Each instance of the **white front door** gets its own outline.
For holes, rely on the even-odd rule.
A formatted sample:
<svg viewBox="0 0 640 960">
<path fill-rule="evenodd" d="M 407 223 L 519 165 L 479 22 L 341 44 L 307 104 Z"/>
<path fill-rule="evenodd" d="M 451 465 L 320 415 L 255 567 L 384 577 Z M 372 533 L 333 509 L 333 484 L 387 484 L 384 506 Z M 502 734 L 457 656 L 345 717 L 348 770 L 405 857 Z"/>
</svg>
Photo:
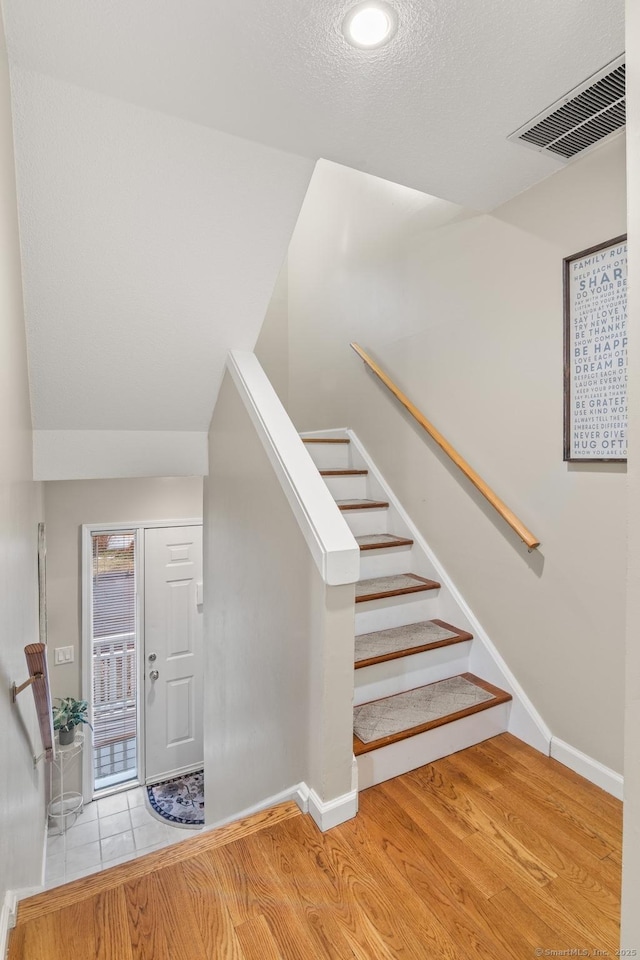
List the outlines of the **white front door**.
<svg viewBox="0 0 640 960">
<path fill-rule="evenodd" d="M 203 671 L 202 636 L 202 526 L 146 528 L 144 563 L 145 570 L 144 607 L 145 651 L 144 655 L 145 751 L 146 781 L 155 782 L 203 764 Z"/>
</svg>

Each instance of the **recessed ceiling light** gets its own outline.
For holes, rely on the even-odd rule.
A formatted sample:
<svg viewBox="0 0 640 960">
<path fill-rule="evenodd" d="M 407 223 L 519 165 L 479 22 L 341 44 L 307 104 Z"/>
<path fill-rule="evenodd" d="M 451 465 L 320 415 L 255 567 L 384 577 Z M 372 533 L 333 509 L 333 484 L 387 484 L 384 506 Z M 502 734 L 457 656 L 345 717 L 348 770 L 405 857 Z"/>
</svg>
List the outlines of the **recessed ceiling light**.
<svg viewBox="0 0 640 960">
<path fill-rule="evenodd" d="M 397 25 L 397 17 L 394 9 L 384 2 L 372 2 L 368 0 L 353 7 L 345 17 L 342 28 L 344 35 L 348 42 L 357 47 L 368 49 L 377 48 L 389 41 L 395 32 Z"/>
</svg>

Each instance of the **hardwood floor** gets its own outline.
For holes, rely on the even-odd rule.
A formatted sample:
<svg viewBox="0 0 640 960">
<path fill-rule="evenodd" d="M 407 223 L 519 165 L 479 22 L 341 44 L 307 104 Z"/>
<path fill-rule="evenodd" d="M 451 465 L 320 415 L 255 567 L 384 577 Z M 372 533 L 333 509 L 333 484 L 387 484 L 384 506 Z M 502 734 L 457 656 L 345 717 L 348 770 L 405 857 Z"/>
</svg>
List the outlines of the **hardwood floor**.
<svg viewBox="0 0 640 960">
<path fill-rule="evenodd" d="M 545 951 L 608 951 L 613 958 L 618 945 L 621 826 L 621 804 L 558 763 L 543 756 L 506 734 L 361 793 L 359 817 L 323 835 L 290 803 L 245 821 L 22 902 L 10 943 L 9 960 L 299 960 L 322 958 L 370 960 L 482 958 L 486 960 L 517 960 L 552 954 Z"/>
</svg>

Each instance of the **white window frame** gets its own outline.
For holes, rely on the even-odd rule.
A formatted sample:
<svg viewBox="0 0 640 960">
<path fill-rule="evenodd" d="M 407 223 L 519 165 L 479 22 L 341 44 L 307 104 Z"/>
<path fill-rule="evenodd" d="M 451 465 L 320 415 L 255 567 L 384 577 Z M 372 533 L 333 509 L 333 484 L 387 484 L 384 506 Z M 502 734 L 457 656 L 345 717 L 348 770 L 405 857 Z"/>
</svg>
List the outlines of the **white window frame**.
<svg viewBox="0 0 640 960">
<path fill-rule="evenodd" d="M 146 529 L 204 525 L 202 518 L 166 520 L 98 523 L 87 523 L 82 525 L 82 566 L 81 583 L 82 649 L 81 653 L 82 697 L 89 702 L 89 719 L 93 724 L 92 607 L 92 534 L 124 531 L 136 531 L 135 580 L 136 586 L 135 609 L 135 622 L 137 642 L 137 739 L 136 750 L 137 778 L 96 792 L 94 778 L 92 730 L 88 729 L 82 763 L 82 790 L 84 803 L 145 784 L 145 750 L 144 672 L 145 666 L 144 608 L 144 563 L 145 533 Z"/>
</svg>

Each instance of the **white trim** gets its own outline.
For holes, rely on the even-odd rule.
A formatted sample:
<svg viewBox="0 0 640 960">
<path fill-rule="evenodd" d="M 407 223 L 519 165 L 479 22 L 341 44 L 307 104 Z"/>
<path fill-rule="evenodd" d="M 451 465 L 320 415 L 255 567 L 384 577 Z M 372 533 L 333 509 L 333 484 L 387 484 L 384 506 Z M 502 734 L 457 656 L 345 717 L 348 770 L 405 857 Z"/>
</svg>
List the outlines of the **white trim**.
<svg viewBox="0 0 640 960">
<path fill-rule="evenodd" d="M 93 724 L 92 664 L 91 649 L 91 559 L 92 555 L 91 542 L 92 525 L 84 524 L 82 530 L 81 585 L 81 649 L 80 653 L 81 661 L 81 698 L 87 700 L 89 707 L 89 719 Z M 90 728 L 91 734 L 88 738 L 89 750 L 86 742 L 82 758 L 82 784 L 83 802 L 87 803 L 93 800 L 95 782 L 93 776 L 93 749 L 92 728 Z"/>
<path fill-rule="evenodd" d="M 330 801 L 322 802 L 315 790 L 311 789 L 309 793 L 309 813 L 321 831 L 324 832 L 355 817 L 358 811 L 358 791 L 355 789 Z"/>
<path fill-rule="evenodd" d="M 173 526 L 199 526 L 203 524 L 203 518 L 199 518 L 156 520 L 150 521 L 144 520 L 132 521 L 128 523 L 123 521 L 117 522 L 97 523 L 95 522 L 82 524 L 83 532 L 86 528 L 90 532 L 106 532 L 122 530 L 132 531 L 139 529 L 172 527 Z"/>
<path fill-rule="evenodd" d="M 40 880 L 40 887 L 44 888 L 46 880 L 47 854 L 48 852 L 48 815 L 45 815 L 44 827 L 43 844 L 41 863 Z"/>
<path fill-rule="evenodd" d="M 343 437 L 347 433 L 349 428 L 345 427 L 340 428 L 332 428 L 328 430 L 307 431 L 301 432 L 300 436 L 303 438 L 313 438 L 317 437 L 330 438 L 338 438 Z"/>
<path fill-rule="evenodd" d="M 549 755 L 578 774 L 620 800 L 623 800 L 623 791 L 624 779 L 622 775 L 607 767 L 598 761 L 556 737 L 552 737 Z"/>
<path fill-rule="evenodd" d="M 136 630 L 138 659 L 137 736 L 136 752 L 137 762 L 137 783 L 133 780 L 96 791 L 93 775 L 93 750 L 92 738 L 88 738 L 90 749 L 83 750 L 82 767 L 82 789 L 84 803 L 126 790 L 145 782 L 145 719 L 143 685 L 145 661 L 144 609 L 144 588 L 145 530 L 150 529 L 176 527 L 203 526 L 203 518 L 176 518 L 165 520 L 125 521 L 100 523 L 94 522 L 82 524 L 81 591 L 82 595 L 81 664 L 82 698 L 88 700 L 90 719 L 93 723 L 93 696 L 92 659 L 90 655 L 91 634 L 91 536 L 95 532 L 126 530 L 134 531 L 136 535 Z M 168 779 L 173 774 L 167 774 L 160 779 Z"/>
<path fill-rule="evenodd" d="M 4 959 L 7 955 L 9 942 L 9 936 L 10 930 L 14 928 L 17 920 L 17 907 L 18 899 L 15 892 L 8 890 L 5 894 L 4 901 L 0 910 L 0 958 Z"/>
<path fill-rule="evenodd" d="M 358 808 L 358 799 L 357 782 L 350 792 L 327 802 L 321 801 L 317 793 L 303 781 L 256 804 L 219 821 L 205 826 L 203 831 L 207 832 L 240 820 L 282 803 L 293 800 L 304 814 L 309 813 L 323 832 L 356 816 Z M 357 777 L 357 766 L 354 759 L 354 772 L 352 778 Z"/>
<path fill-rule="evenodd" d="M 474 636 L 469 666 L 470 670 L 511 693 L 513 701 L 509 719 L 509 732 L 548 756 L 552 736 L 551 732 L 464 599 L 452 580 L 411 519 L 353 430 L 347 428 L 346 432 L 355 448 L 367 463 L 369 471 L 386 491 L 386 496 L 410 531 L 414 542 L 425 554 L 438 572 L 438 578 L 469 622 Z"/>
<path fill-rule="evenodd" d="M 140 784 L 144 784 L 146 780 L 146 699 L 145 676 L 146 653 L 145 616 L 145 573 L 146 525 L 138 528 L 137 534 L 136 571 L 136 628 L 138 641 L 137 648 L 137 688 L 136 719 L 137 725 L 136 754 L 137 778 Z M 173 523 L 169 526 L 178 525 Z"/>
<path fill-rule="evenodd" d="M 186 765 L 182 767 L 155 777 L 147 778 L 146 781 L 141 781 L 142 786 L 152 786 L 173 778 L 197 772 L 203 769 L 204 765 L 204 761 L 200 761 L 199 763 Z"/>
<path fill-rule="evenodd" d="M 354 583 L 359 578 L 360 552 L 354 537 L 267 377 L 254 354 L 246 351 L 231 351 L 227 358 L 227 368 L 272 465 L 316 564 L 325 582 L 331 585 Z"/>
<path fill-rule="evenodd" d="M 296 803 L 302 812 L 306 814 L 309 812 L 309 796 L 310 792 L 309 788 L 305 782 L 301 782 L 298 786 L 294 795 L 292 798 Z"/>
</svg>

